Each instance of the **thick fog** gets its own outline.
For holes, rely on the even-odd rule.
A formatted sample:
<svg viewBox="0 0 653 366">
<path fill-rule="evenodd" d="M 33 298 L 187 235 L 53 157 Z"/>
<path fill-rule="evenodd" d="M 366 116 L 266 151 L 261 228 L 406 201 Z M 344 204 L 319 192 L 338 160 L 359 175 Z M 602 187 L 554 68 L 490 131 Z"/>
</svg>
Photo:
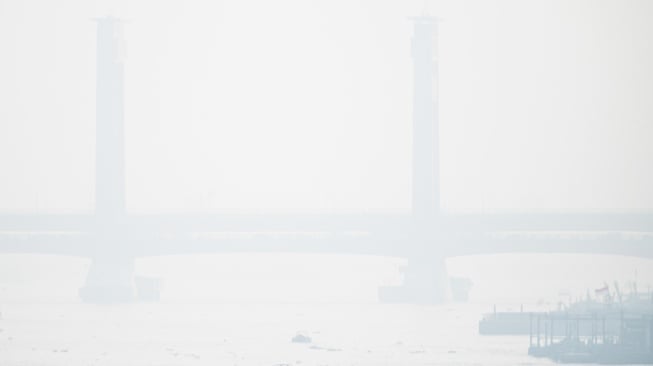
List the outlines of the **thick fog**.
<svg viewBox="0 0 653 366">
<path fill-rule="evenodd" d="M 132 212 L 190 211 L 251 212 L 402 212 L 410 211 L 412 74 L 410 50 L 412 27 L 408 17 L 423 14 L 424 2 L 356 2 L 220 1 L 204 2 L 86 2 L 2 1 L 2 99 L 2 207 L 8 211 L 92 211 L 94 198 L 95 92 L 95 17 L 111 15 L 125 19 L 125 124 L 128 210 Z M 456 1 L 426 3 L 428 13 L 441 18 L 439 42 L 442 205 L 448 211 L 646 210 L 653 206 L 650 148 L 653 82 L 650 20 L 651 6 L 647 1 Z"/>
<path fill-rule="evenodd" d="M 478 335 L 483 314 L 501 311 L 557 312 L 581 302 L 628 309 L 630 298 L 648 297 L 644 314 L 653 318 L 653 144 L 653 3 L 643 0 L 465 1 L 160 1 L 0 0 L 0 364 L 91 365 L 295 365 L 549 364 L 547 359 L 529 357 L 529 333 L 496 338 Z M 653 325 L 646 334 L 653 356 Z"/>
</svg>

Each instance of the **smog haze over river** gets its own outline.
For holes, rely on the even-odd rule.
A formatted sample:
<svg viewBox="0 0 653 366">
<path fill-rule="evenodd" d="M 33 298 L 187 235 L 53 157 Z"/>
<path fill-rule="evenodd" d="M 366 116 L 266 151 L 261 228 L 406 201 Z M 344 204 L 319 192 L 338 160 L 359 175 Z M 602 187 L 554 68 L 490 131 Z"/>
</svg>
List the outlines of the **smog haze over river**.
<svg viewBox="0 0 653 366">
<path fill-rule="evenodd" d="M 484 313 L 499 310 L 548 310 L 595 294 L 595 289 L 650 292 L 653 285 L 653 243 L 650 231 L 653 206 L 653 25 L 653 3 L 641 0 L 351 1 L 165 1 L 1 0 L 0 5 L 0 349 L 0 365 L 465 365 L 550 364 L 547 360 L 528 357 L 528 336 L 487 337 L 478 335 L 478 322 Z M 109 272 L 157 280 L 161 298 L 154 302 L 86 303 L 79 290 L 109 277 L 89 280 L 107 257 Z M 414 276 L 437 273 L 445 301 L 383 303 L 379 289 L 410 284 Z M 93 244 L 110 243 L 102 248 L 78 246 L 75 230 L 42 228 L 68 217 L 98 217 L 101 224 L 84 226 Z M 460 232 L 496 225 L 495 218 L 509 228 L 468 245 Z M 452 301 L 448 279 L 470 279 L 468 301 Z M 438 217 L 474 217 L 474 225 L 442 225 Z M 156 217 L 146 228 L 124 223 L 125 218 Z M 101 27 L 110 23 L 110 42 L 101 46 Z M 117 122 L 123 130 L 115 135 L 100 130 Z M 531 228 L 516 239 L 510 225 Z M 298 333 L 312 338 L 310 343 L 291 342 Z M 205 222 L 222 224 L 220 231 L 205 230 Z M 569 233 L 557 226 L 585 224 Z M 360 222 L 371 227 L 369 235 L 353 225 Z M 176 228 L 200 227 L 199 232 L 181 233 Z M 35 231 L 45 231 L 46 239 L 34 239 Z M 213 240 L 228 249 L 209 249 Z M 419 212 L 421 203 L 436 212 Z"/>
</svg>

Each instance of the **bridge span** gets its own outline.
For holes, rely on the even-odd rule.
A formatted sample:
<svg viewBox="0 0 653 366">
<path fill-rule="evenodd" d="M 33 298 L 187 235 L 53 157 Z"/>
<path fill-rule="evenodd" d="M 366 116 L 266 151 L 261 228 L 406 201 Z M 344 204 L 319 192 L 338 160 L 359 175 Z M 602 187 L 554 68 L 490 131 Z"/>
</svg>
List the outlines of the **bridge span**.
<svg viewBox="0 0 653 366">
<path fill-rule="evenodd" d="M 408 257 L 424 254 L 439 255 L 447 257 L 488 254 L 515 253 L 581 253 L 606 254 L 653 258 L 653 233 L 603 232 L 505 232 L 483 233 L 451 233 L 430 238 L 427 245 L 422 246 L 414 244 L 425 239 L 421 236 L 401 235 L 397 233 L 391 235 L 358 231 L 344 232 L 220 232 L 163 233 L 130 233 L 116 236 L 112 248 L 132 258 L 172 255 L 231 252 L 257 252 L 330 253 Z M 31 253 L 73 256 L 93 258 L 103 248 L 96 245 L 102 242 L 97 235 L 87 232 L 3 232 L 0 236 L 0 253 Z"/>
<path fill-rule="evenodd" d="M 131 231 L 154 231 L 161 230 L 175 232 L 239 231 L 248 232 L 273 231 L 342 231 L 409 232 L 416 229 L 418 222 L 413 214 L 216 214 L 128 214 L 111 217 L 91 213 L 70 215 L 62 214 L 0 214 L 0 231 L 94 231 L 107 225 L 108 220 Z M 453 214 L 439 213 L 426 219 L 429 230 L 451 232 L 541 231 L 580 231 L 653 232 L 653 213 L 535 213 L 485 214 Z"/>
</svg>

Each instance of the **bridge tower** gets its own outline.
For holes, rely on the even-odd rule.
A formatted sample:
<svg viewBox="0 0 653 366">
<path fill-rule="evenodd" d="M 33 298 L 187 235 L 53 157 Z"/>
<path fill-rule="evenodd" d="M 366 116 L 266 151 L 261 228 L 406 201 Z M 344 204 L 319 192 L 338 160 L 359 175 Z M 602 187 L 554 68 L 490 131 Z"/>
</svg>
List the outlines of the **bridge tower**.
<svg viewBox="0 0 653 366">
<path fill-rule="evenodd" d="M 97 27 L 96 74 L 96 177 L 95 208 L 94 253 L 85 286 L 79 292 L 83 300 L 95 302 L 130 300 L 133 295 L 132 284 L 133 260 L 127 252 L 124 226 L 126 210 L 125 195 L 124 111 L 124 43 L 122 37 L 122 20 L 112 17 L 96 18 Z"/>
<path fill-rule="evenodd" d="M 124 139 L 124 45 L 122 37 L 122 25 L 119 19 L 111 17 L 97 19 L 96 82 L 96 173 L 95 212 L 99 220 L 113 220 L 120 219 L 125 213 L 125 172 Z"/>
<path fill-rule="evenodd" d="M 437 28 L 437 19 L 430 17 L 414 17 L 414 35 L 412 40 L 413 76 L 414 80 L 413 101 L 413 170 L 412 193 L 412 214 L 420 226 L 428 226 L 435 218 L 440 210 L 439 157 L 438 89 Z"/>
<path fill-rule="evenodd" d="M 412 250 L 408 257 L 408 263 L 404 271 L 404 284 L 399 287 L 385 287 L 380 289 L 379 295 L 382 302 L 435 303 L 445 301 L 449 296 L 449 280 L 446 272 L 445 257 L 438 247 L 444 238 L 436 234 L 440 209 L 439 137 L 438 106 L 438 62 L 437 55 L 438 19 L 427 16 L 413 17 L 414 34 L 412 40 L 413 75 L 414 79 L 413 100 L 413 166 L 412 199 L 413 232 L 409 239 Z"/>
</svg>

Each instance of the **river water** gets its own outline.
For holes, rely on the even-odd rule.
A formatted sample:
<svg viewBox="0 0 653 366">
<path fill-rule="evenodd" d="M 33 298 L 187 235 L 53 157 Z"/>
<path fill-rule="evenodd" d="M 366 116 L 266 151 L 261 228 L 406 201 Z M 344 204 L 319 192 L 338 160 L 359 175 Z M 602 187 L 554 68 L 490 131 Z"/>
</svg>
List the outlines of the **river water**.
<svg viewBox="0 0 653 366">
<path fill-rule="evenodd" d="M 393 365 L 550 365 L 548 360 L 528 357 L 528 336 L 478 336 L 478 322 L 484 312 L 490 312 L 497 301 L 500 310 L 517 309 L 523 304 L 526 309 L 553 307 L 571 291 L 602 285 L 604 278 L 622 281 L 638 276 L 641 288 L 653 280 L 651 260 L 614 257 L 568 257 L 536 258 L 528 256 L 456 259 L 448 263 L 450 273 L 469 277 L 474 283 L 469 303 L 431 306 L 379 304 L 374 296 L 379 285 L 397 284 L 401 277 L 397 270 L 402 260 L 366 257 L 332 256 L 277 256 L 237 255 L 176 257 L 141 260 L 136 265 L 138 273 L 163 277 L 164 287 L 161 302 L 112 305 L 81 304 L 75 293 L 89 264 L 86 260 L 57 257 L 4 255 L 0 259 L 0 366 L 50 365 L 83 366 L 94 365 Z M 292 343 L 292 338 L 299 333 L 310 336 L 311 343 Z M 557 263 L 556 271 L 546 270 Z"/>
<path fill-rule="evenodd" d="M 3 306 L 2 332 L 0 336 L 0 355 L 3 365 L 527 365 L 549 364 L 544 360 L 527 357 L 528 337 L 482 337 L 477 334 L 477 321 L 482 311 L 475 305 L 433 306 L 358 304 L 207 304 L 169 303 L 98 306 L 70 303 L 52 304 L 14 304 Z M 309 336 L 312 343 L 292 343 L 291 339 L 299 332 Z"/>
</svg>

